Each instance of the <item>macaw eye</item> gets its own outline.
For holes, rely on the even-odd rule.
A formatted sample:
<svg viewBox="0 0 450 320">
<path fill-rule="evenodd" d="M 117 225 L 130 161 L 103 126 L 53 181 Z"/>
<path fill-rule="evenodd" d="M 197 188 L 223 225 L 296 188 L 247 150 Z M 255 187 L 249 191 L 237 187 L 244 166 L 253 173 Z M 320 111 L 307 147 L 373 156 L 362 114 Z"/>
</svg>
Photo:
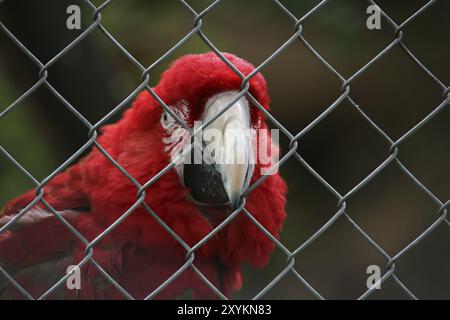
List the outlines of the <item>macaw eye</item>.
<svg viewBox="0 0 450 320">
<path fill-rule="evenodd" d="M 163 128 L 167 129 L 172 126 L 175 120 L 165 111 L 161 113 L 161 124 L 163 127 Z"/>
</svg>

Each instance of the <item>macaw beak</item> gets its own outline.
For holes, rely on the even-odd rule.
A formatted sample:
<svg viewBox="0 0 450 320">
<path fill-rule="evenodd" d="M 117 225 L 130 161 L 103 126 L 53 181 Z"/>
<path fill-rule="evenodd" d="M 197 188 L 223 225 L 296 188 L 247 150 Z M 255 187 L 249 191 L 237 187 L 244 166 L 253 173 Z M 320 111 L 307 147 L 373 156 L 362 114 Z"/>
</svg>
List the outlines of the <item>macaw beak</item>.
<svg viewBox="0 0 450 320">
<path fill-rule="evenodd" d="M 242 193 L 248 188 L 254 169 L 253 133 L 251 129 L 251 121 L 248 103 L 245 98 L 241 98 L 202 131 L 198 136 L 194 137 L 194 151 L 190 158 L 190 163 L 184 164 L 183 173 L 184 184 L 190 191 L 191 200 L 200 205 L 213 206 L 230 206 L 234 210 L 240 205 Z M 201 120 L 203 124 L 209 121 L 236 99 L 237 92 L 224 92 L 214 96 L 207 101 Z"/>
</svg>

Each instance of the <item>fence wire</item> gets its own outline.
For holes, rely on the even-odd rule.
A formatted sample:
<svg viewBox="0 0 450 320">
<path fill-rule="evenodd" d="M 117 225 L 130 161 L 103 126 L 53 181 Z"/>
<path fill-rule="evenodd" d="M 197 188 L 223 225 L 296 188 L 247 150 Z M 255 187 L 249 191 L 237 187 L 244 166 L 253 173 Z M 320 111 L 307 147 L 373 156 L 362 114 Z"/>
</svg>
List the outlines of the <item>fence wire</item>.
<svg viewBox="0 0 450 320">
<path fill-rule="evenodd" d="M 239 214 L 247 216 L 286 256 L 286 265 L 281 272 L 256 295 L 254 299 L 262 298 L 277 283 L 290 273 L 319 300 L 327 298 L 310 284 L 295 268 L 295 257 L 323 234 L 339 219 L 345 219 L 374 248 L 385 258 L 386 263 L 380 284 L 391 278 L 401 290 L 412 299 L 419 299 L 396 274 L 396 261 L 434 231 L 439 225 L 443 224 L 450 228 L 447 210 L 450 205 L 450 200 L 440 199 L 436 196 L 403 164 L 398 155 L 401 145 L 450 104 L 450 88 L 437 78 L 408 48 L 403 42 L 404 28 L 439 0 L 431 0 L 399 25 L 379 7 L 381 14 L 393 29 L 393 41 L 356 72 L 348 78 L 344 77 L 323 58 L 304 36 L 303 27 L 304 22 L 321 11 L 331 0 L 320 1 L 309 11 L 299 18 L 294 14 L 279 0 L 272 0 L 283 13 L 292 21 L 293 33 L 287 40 L 249 75 L 245 76 L 233 66 L 202 30 L 202 19 L 217 7 L 223 0 L 217 0 L 200 12 L 193 9 L 186 1 L 177 0 L 192 15 L 193 27 L 183 38 L 149 66 L 145 67 L 124 47 L 111 34 L 102 24 L 102 13 L 113 0 L 107 0 L 98 7 L 88 0 L 83 0 L 93 12 L 93 21 L 80 35 L 45 64 L 35 57 L 0 20 L 0 29 L 39 69 L 39 80 L 11 104 L 0 113 L 0 119 L 10 112 L 40 87 L 45 87 L 85 126 L 89 129 L 88 141 L 61 165 L 42 181 L 36 179 L 0 145 L 0 152 L 36 186 L 36 198 L 13 219 L 0 228 L 0 233 L 4 232 L 38 203 L 42 204 L 86 246 L 84 259 L 78 264 L 80 268 L 87 263 L 91 263 L 106 279 L 128 299 L 134 299 L 93 257 L 93 251 L 98 242 L 125 220 L 137 207 L 142 206 L 152 218 L 186 250 L 186 261 L 178 270 L 158 287 L 147 295 L 146 299 L 152 299 L 186 270 L 190 268 L 222 299 L 227 299 L 224 294 L 209 281 L 195 265 L 195 252 Z M 245 197 L 264 181 L 264 176 L 256 182 L 245 192 L 239 207 L 211 232 L 195 245 L 191 247 L 172 230 L 152 209 L 145 201 L 146 190 L 174 166 L 178 159 L 174 160 L 156 175 L 144 184 L 140 184 L 124 168 L 119 165 L 97 141 L 98 129 L 131 102 L 143 90 L 147 90 L 172 117 L 193 135 L 209 125 L 244 95 L 290 140 L 289 149 L 283 157 L 274 165 L 273 169 L 281 165 L 290 158 L 294 158 L 321 184 L 337 199 L 337 212 L 323 225 L 296 249 L 291 251 L 272 235 L 264 227 L 245 207 Z M 234 100 L 212 119 L 194 131 L 174 113 L 149 85 L 150 72 L 170 57 L 177 49 L 194 36 L 198 36 L 222 61 L 242 79 L 241 90 Z M 124 214 L 92 241 L 88 241 L 56 210 L 43 197 L 46 184 L 53 178 L 75 162 L 80 155 L 91 147 L 98 149 L 138 190 L 136 201 Z M 47 80 L 51 67 L 95 30 L 99 30 L 141 73 L 141 82 L 135 90 L 111 111 L 96 123 L 91 123 L 54 88 Z M 292 133 L 264 108 L 259 103 L 249 92 L 249 81 L 285 49 L 298 40 L 341 84 L 341 95 L 319 115 L 298 133 Z M 394 140 L 377 125 L 350 95 L 351 84 L 376 62 L 395 48 L 400 48 L 406 57 L 412 60 L 443 92 L 442 102 L 430 113 L 398 139 Z M 436 206 L 436 220 L 417 237 L 394 255 L 389 255 L 346 211 L 347 201 L 393 162 Z M 386 157 L 374 170 L 345 194 L 341 194 L 316 171 L 302 156 L 298 149 L 304 135 L 316 126 L 338 108 L 344 101 L 348 101 L 370 128 L 385 140 L 390 147 Z M 25 298 L 34 299 L 19 283 L 0 266 L 0 272 Z M 46 299 L 73 274 L 69 272 L 37 299 Z M 362 293 L 359 299 L 366 299 L 377 289 L 375 285 Z M 367 0 L 368 5 L 378 5 L 372 0 Z"/>
</svg>

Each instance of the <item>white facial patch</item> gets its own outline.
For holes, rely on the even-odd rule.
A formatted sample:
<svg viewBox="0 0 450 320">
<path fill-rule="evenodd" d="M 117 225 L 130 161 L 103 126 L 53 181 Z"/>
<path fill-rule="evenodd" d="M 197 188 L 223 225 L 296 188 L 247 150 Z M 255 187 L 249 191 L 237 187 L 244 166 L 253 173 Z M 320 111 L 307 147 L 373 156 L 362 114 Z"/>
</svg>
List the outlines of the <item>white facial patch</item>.
<svg viewBox="0 0 450 320">
<path fill-rule="evenodd" d="M 163 128 L 167 130 L 167 135 L 163 137 L 162 141 L 166 145 L 164 151 L 168 152 L 173 148 L 178 141 L 173 135 L 177 129 L 184 128 L 181 124 L 167 112 L 163 111 L 161 115 L 161 124 Z M 171 109 L 175 115 L 181 119 L 182 121 L 187 122 L 189 115 L 188 103 L 183 99 L 172 106 Z"/>
<path fill-rule="evenodd" d="M 162 139 L 163 144 L 165 145 L 164 150 L 165 152 L 170 154 L 172 160 L 177 158 L 177 156 L 181 153 L 184 146 L 189 140 L 189 132 L 175 119 L 171 115 L 164 110 L 161 116 L 161 124 L 164 129 L 166 129 L 166 134 Z M 189 110 L 187 101 L 182 100 L 171 106 L 171 110 L 183 121 L 187 123 L 189 116 Z M 175 166 L 175 170 L 180 174 L 182 174 L 182 158 L 177 162 Z"/>
</svg>

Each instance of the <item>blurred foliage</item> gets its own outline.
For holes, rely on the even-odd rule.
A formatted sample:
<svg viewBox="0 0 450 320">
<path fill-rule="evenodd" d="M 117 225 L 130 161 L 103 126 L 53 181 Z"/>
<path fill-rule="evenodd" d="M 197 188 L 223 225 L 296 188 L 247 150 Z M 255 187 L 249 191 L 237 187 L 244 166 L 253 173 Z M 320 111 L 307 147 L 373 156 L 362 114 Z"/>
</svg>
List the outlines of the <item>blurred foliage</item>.
<svg viewBox="0 0 450 320">
<path fill-rule="evenodd" d="M 52 155 L 51 146 L 46 143 L 45 137 L 35 133 L 39 131 L 39 124 L 35 123 L 32 118 L 27 116 L 26 105 L 23 105 L 10 115 L 10 121 L 1 121 L 0 129 L 6 143 L 1 145 L 6 148 L 11 156 L 21 159 L 28 158 L 33 160 L 26 169 L 36 177 L 44 177 L 45 172 L 48 172 L 55 164 Z M 25 191 L 24 186 L 31 187 L 30 182 L 15 168 L 3 156 L 0 160 L 0 204 L 4 204 L 8 200 L 18 195 L 19 192 Z M 20 95 L 7 80 L 4 76 L 5 75 L 0 66 L 0 87 L 2 90 L 0 96 L 0 106 L 7 106 Z"/>
</svg>

